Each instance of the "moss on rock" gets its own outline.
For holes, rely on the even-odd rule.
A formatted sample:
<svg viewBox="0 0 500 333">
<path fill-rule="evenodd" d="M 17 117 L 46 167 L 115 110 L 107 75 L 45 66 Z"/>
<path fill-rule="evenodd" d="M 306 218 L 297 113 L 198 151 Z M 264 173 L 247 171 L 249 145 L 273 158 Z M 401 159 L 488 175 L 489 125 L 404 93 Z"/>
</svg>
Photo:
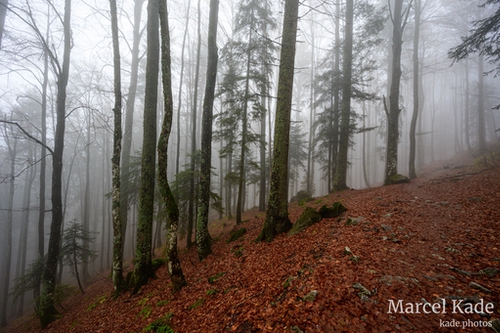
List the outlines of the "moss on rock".
<svg viewBox="0 0 500 333">
<path fill-rule="evenodd" d="M 228 238 L 227 243 L 229 243 L 239 239 L 240 238 L 247 232 L 246 228 L 241 228 L 239 229 L 231 230 L 229 240 Z"/>
<path fill-rule="evenodd" d="M 347 209 L 342 203 L 338 202 L 334 202 L 329 208 L 327 205 L 323 205 L 319 210 L 319 214 L 320 214 L 322 218 L 332 218 L 340 216 L 343 212 L 347 211 Z"/>
<path fill-rule="evenodd" d="M 306 207 L 305 209 L 299 218 L 294 224 L 293 226 L 288 233 L 289 236 L 292 235 L 296 234 L 300 232 L 310 226 L 318 222 L 322 219 L 322 216 L 317 211 L 310 207 Z"/>
</svg>

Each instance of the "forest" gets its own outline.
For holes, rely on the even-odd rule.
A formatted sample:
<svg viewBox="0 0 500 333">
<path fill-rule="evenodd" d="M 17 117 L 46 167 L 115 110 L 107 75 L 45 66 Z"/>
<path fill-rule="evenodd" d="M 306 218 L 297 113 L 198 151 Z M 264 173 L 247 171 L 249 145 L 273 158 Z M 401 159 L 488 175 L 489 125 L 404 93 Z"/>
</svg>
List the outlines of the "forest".
<svg viewBox="0 0 500 333">
<path fill-rule="evenodd" d="M 133 298 L 140 308 L 133 326 L 119 326 L 126 331 L 175 331 L 320 331 L 355 331 L 351 325 L 380 327 L 374 296 L 392 298 L 391 290 L 365 288 L 359 281 L 357 301 L 371 304 L 365 315 L 351 309 L 325 314 L 321 307 L 341 307 L 345 295 L 325 280 L 331 278 L 331 271 L 319 273 L 333 256 L 349 256 L 349 265 L 335 260 L 335 270 L 342 277 L 386 246 L 382 243 L 368 255 L 369 237 L 355 233 L 384 232 L 383 241 L 414 248 L 412 228 L 426 241 L 440 242 L 433 230 L 428 218 L 447 224 L 444 211 L 457 224 L 440 235 L 455 240 L 439 258 L 460 255 L 460 228 L 473 228 L 479 236 L 470 241 L 476 252 L 490 252 L 488 261 L 469 268 L 451 265 L 459 276 L 481 277 L 477 289 L 496 305 L 492 318 L 499 317 L 498 295 L 500 264 L 497 239 L 488 240 L 494 248 L 489 250 L 481 243 L 498 232 L 500 104 L 499 0 L 209 0 L 79 0 L 0 0 L 0 327 L 34 314 L 39 329 L 50 328 L 64 317 L 68 300 L 92 301 L 87 311 Z M 214 301 L 199 327 L 187 323 L 175 310 L 194 311 Z M 323 221 L 287 241 L 300 220 Z M 324 289 L 305 294 L 311 280 L 337 295 L 324 302 Z M 325 236 L 344 232 L 334 253 Z M 297 254 L 310 247 L 310 264 L 299 265 Z M 410 324 L 426 332 L 430 324 L 421 318 Z M 436 204 L 427 210 L 417 202 L 426 196 Z M 474 217 L 460 215 L 458 206 L 476 211 Z M 259 281 L 239 285 L 256 270 Z M 159 300 L 151 288 L 163 290 L 171 296 Z M 78 326 L 75 318 L 73 331 L 90 331 L 89 324 Z M 255 267 L 277 263 L 271 273 Z M 294 314 L 309 318 L 300 324 L 289 317 Z M 385 213 L 375 212 L 379 204 L 392 208 Z M 228 312 L 234 315 L 230 318 L 209 321 Z M 341 223 L 342 227 L 330 229 L 324 223 Z M 270 285 L 280 280 L 283 293 Z M 380 269 L 370 266 L 364 269 L 374 275 Z M 374 219 L 381 220 L 378 226 L 368 229 Z M 264 289 L 251 295 L 237 292 Z M 409 326 L 400 316 L 397 325 Z M 195 281 L 209 280 L 203 288 Z M 388 274 L 379 278 L 385 285 Z M 159 311 L 171 306 L 166 314 Z"/>
</svg>

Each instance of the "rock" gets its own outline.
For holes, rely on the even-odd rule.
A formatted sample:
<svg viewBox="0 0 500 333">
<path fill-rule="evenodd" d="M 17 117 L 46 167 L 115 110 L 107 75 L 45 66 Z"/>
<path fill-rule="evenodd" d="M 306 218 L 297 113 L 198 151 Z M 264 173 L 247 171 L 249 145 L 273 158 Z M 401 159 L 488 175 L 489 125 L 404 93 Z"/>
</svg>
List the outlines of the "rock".
<svg viewBox="0 0 500 333">
<path fill-rule="evenodd" d="M 492 326 L 491 327 L 494 332 L 499 333 L 500 333 L 500 319 L 497 318 L 497 319 L 492 320 L 491 322 Z"/>
<path fill-rule="evenodd" d="M 332 218 L 340 216 L 340 215 L 346 211 L 347 211 L 347 209 L 342 203 L 338 202 L 334 202 L 330 207 L 323 205 L 319 210 L 319 214 L 320 214 L 322 218 Z"/>
<path fill-rule="evenodd" d="M 399 174 L 396 174 L 390 177 L 388 182 L 386 185 L 400 184 L 405 183 L 409 183 L 411 182 L 409 178 L 403 175 Z"/>
<path fill-rule="evenodd" d="M 485 287 L 479 284 L 474 282 L 470 282 L 469 285 L 471 288 L 479 290 L 485 293 L 491 294 L 491 291 Z"/>
<path fill-rule="evenodd" d="M 318 222 L 322 219 L 322 216 L 317 211 L 310 207 L 306 207 L 305 209 L 299 218 L 293 225 L 288 234 L 290 236 L 298 233 L 310 226 Z"/>
<path fill-rule="evenodd" d="M 318 295 L 318 291 L 314 290 L 313 290 L 307 294 L 303 299 L 305 301 L 309 301 L 313 302 L 317 296 Z"/>
<path fill-rule="evenodd" d="M 357 218 L 349 218 L 345 223 L 346 226 L 354 226 L 358 224 L 364 220 L 365 218 L 361 216 Z"/>
<path fill-rule="evenodd" d="M 292 202 L 298 201 L 299 203 L 302 202 L 307 202 L 312 200 L 311 194 L 304 190 L 301 190 L 297 192 L 297 194 L 289 201 Z"/>
<path fill-rule="evenodd" d="M 385 231 L 391 231 L 392 229 L 392 227 L 384 224 L 381 224 L 381 229 Z"/>
<path fill-rule="evenodd" d="M 479 271 L 479 274 L 483 275 L 487 275 L 488 277 L 492 278 L 496 275 L 500 273 L 500 270 L 496 268 L 490 267 L 484 269 Z"/>
<path fill-rule="evenodd" d="M 242 228 L 234 230 L 233 229 L 230 233 L 230 236 L 226 243 L 228 243 L 232 242 L 240 238 L 247 232 L 246 228 Z"/>
<path fill-rule="evenodd" d="M 470 202 L 480 202 L 484 200 L 480 197 L 473 197 L 466 199 Z"/>
</svg>

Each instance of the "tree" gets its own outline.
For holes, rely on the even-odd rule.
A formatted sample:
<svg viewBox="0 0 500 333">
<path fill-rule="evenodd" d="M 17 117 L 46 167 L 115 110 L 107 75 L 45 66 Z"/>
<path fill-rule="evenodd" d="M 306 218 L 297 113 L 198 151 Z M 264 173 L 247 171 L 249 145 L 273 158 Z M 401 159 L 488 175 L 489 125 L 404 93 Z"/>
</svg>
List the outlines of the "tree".
<svg viewBox="0 0 500 333">
<path fill-rule="evenodd" d="M 5 20 L 7 12 L 8 6 L 8 0 L 0 0 L 0 49 L 1 47 L 2 38 L 4 33 L 4 28 Z"/>
<path fill-rule="evenodd" d="M 171 76 L 170 40 L 167 7 L 165 0 L 160 0 L 159 5 L 159 12 L 161 28 L 161 64 L 163 88 L 164 107 L 165 109 L 163 122 L 158 144 L 158 183 L 159 191 L 165 203 L 168 217 L 167 228 L 168 232 L 166 250 L 166 256 L 168 272 L 171 280 L 173 293 L 179 291 L 186 283 L 182 270 L 178 256 L 177 243 L 177 233 L 179 218 L 179 210 L 175 199 L 168 183 L 167 175 L 168 153 L 168 143 L 171 131 L 173 115 L 173 104 Z"/>
<path fill-rule="evenodd" d="M 352 69 L 353 26 L 354 6 L 354 0 L 347 0 L 346 4 L 345 33 L 343 59 L 343 70 L 342 93 L 342 99 L 340 119 L 339 148 L 337 159 L 337 166 L 335 170 L 333 189 L 337 191 L 343 190 L 347 188 L 346 182 L 347 170 L 347 156 L 349 144 L 350 128 L 351 106 Z"/>
<path fill-rule="evenodd" d="M 272 171 L 271 175 L 269 201 L 266 213 L 266 217 L 264 225 L 256 241 L 272 241 L 276 235 L 288 231 L 292 225 L 288 216 L 288 163 L 289 141 L 291 108 L 293 85 L 295 54 L 299 0 L 286 0 L 285 5 L 280 62 L 275 128 L 273 154 Z"/>
<path fill-rule="evenodd" d="M 115 296 L 119 294 L 123 286 L 123 247 L 122 243 L 124 239 L 122 232 L 123 228 L 121 216 L 120 197 L 120 161 L 122 132 L 121 123 L 122 107 L 121 84 L 121 75 L 120 54 L 118 34 L 118 24 L 116 0 L 110 0 L 111 28 L 112 32 L 113 48 L 114 78 L 114 89 L 115 101 L 113 110 L 114 118 L 113 143 L 112 170 L 112 212 L 113 234 L 113 253 L 112 276 Z"/>
<path fill-rule="evenodd" d="M 63 41 L 64 47 L 62 64 L 60 64 L 47 42 L 42 36 L 44 51 L 49 53 L 53 67 L 56 71 L 57 81 L 56 118 L 57 119 L 54 137 L 54 148 L 52 156 L 52 217 L 48 250 L 47 255 L 47 259 L 42 281 L 42 291 L 39 306 L 37 310 L 41 323 L 42 328 L 45 328 L 48 324 L 54 320 L 57 313 L 55 306 L 53 297 L 56 285 L 56 276 L 60 249 L 61 231 L 63 220 L 62 187 L 63 154 L 64 146 L 66 111 L 66 90 L 68 82 L 70 65 L 71 39 L 71 0 L 65 0 L 64 14 L 62 23 L 64 36 Z"/>
<path fill-rule="evenodd" d="M 475 21 L 469 35 L 461 38 L 463 42 L 449 51 L 449 57 L 457 61 L 458 61 L 467 57 L 471 54 L 478 53 L 488 59 L 493 64 L 497 63 L 496 72 L 497 70 L 497 75 L 500 74 L 500 54 L 499 50 L 500 40 L 500 35 L 497 33 L 500 29 L 500 6 L 498 6 L 495 11 L 491 16 Z M 480 7 L 494 6 L 500 5 L 500 0 L 486 0 Z"/>
<path fill-rule="evenodd" d="M 7 125 L 4 125 L 5 130 L 4 134 L 8 149 L 10 162 L 9 183 L 9 189 L 7 213 L 7 219 L 5 227 L 5 252 L 2 258 L 1 257 L 3 270 L 1 277 L 0 275 L 2 288 L 1 292 L 2 298 L 0 320 L 0 327 L 3 327 L 7 325 L 7 321 L 8 299 L 12 257 L 12 237 L 13 215 L 13 211 L 15 188 L 15 173 L 17 149 L 18 140 L 15 135 L 8 136 L 7 131 Z"/>
<path fill-rule="evenodd" d="M 215 88 L 218 58 L 217 49 L 217 31 L 219 0 L 210 0 L 210 7 L 209 25 L 208 36 L 208 45 L 207 76 L 204 101 L 203 106 L 201 155 L 200 178 L 199 204 L 196 233 L 196 240 L 199 260 L 202 260 L 212 253 L 210 236 L 208 230 L 208 218 L 210 205 L 211 179 L 212 139 L 213 106 L 214 102 Z"/>
<path fill-rule="evenodd" d="M 402 73 L 401 68 L 402 37 L 404 28 L 407 22 L 410 6 L 408 6 L 403 13 L 403 0 L 395 0 L 394 11 L 391 17 L 393 23 L 392 54 L 393 58 L 391 66 L 392 72 L 388 109 L 384 97 L 384 103 L 387 120 L 387 141 L 385 175 L 384 185 L 391 184 L 391 177 L 397 174 L 398 149 L 399 133 L 399 117 L 401 110 L 399 105 L 400 83 Z"/>
<path fill-rule="evenodd" d="M 411 180 L 417 178 L 415 165 L 416 147 L 416 129 L 419 109 L 420 107 L 420 93 L 419 88 L 420 84 L 419 71 L 419 44 L 421 7 L 421 0 L 415 0 L 415 26 L 414 30 L 413 53 L 413 103 L 414 101 L 413 112 L 410 125 L 410 146 L 409 169 L 409 176 Z"/>
<path fill-rule="evenodd" d="M 141 175 L 141 180 L 139 192 L 138 224 L 133 277 L 132 281 L 133 293 L 137 293 L 141 287 L 147 283 L 149 278 L 153 276 L 152 259 L 152 233 L 154 209 L 155 175 L 157 100 L 159 61 L 159 24 L 158 11 L 159 7 L 158 0 L 148 0 L 147 46 L 146 83 L 144 109 L 144 123 Z"/>
<path fill-rule="evenodd" d="M 95 260 L 98 254 L 90 249 L 90 245 L 94 238 L 91 232 L 87 231 L 80 223 L 73 221 L 69 227 L 65 231 L 63 237 L 63 241 L 60 254 L 64 259 L 64 263 L 69 267 L 71 272 L 76 278 L 81 293 L 85 294 L 80 280 L 78 269 L 78 265 Z"/>
</svg>

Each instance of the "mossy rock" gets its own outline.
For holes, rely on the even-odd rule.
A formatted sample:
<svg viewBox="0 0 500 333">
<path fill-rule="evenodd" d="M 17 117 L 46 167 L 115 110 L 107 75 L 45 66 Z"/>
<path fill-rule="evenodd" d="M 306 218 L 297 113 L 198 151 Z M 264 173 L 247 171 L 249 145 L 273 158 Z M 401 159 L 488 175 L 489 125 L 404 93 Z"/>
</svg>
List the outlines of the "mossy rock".
<svg viewBox="0 0 500 333">
<path fill-rule="evenodd" d="M 320 214 L 322 218 L 332 218 L 340 216 L 340 215 L 346 211 L 347 211 L 347 209 L 342 203 L 338 202 L 334 202 L 329 208 L 327 205 L 323 205 L 319 210 L 319 214 Z"/>
<path fill-rule="evenodd" d="M 409 178 L 403 175 L 399 174 L 395 174 L 390 177 L 388 183 L 385 185 L 401 184 L 405 183 L 409 183 L 411 182 Z"/>
<path fill-rule="evenodd" d="M 299 218 L 293 225 L 288 234 L 290 236 L 298 233 L 310 226 L 318 222 L 322 219 L 322 216 L 317 211 L 310 207 L 306 207 L 305 209 Z"/>
<path fill-rule="evenodd" d="M 153 271 L 156 271 L 158 269 L 162 266 L 166 264 L 166 260 L 162 258 L 156 258 L 152 260 L 152 267 Z"/>
<path fill-rule="evenodd" d="M 234 230 L 233 229 L 230 233 L 230 236 L 228 240 L 227 239 L 227 243 L 229 243 L 239 239 L 240 238 L 247 232 L 246 228 L 242 228 Z"/>
<path fill-rule="evenodd" d="M 299 190 L 296 195 L 292 198 L 290 202 L 296 202 L 303 203 L 308 202 L 313 200 L 310 193 L 304 190 Z"/>
</svg>

